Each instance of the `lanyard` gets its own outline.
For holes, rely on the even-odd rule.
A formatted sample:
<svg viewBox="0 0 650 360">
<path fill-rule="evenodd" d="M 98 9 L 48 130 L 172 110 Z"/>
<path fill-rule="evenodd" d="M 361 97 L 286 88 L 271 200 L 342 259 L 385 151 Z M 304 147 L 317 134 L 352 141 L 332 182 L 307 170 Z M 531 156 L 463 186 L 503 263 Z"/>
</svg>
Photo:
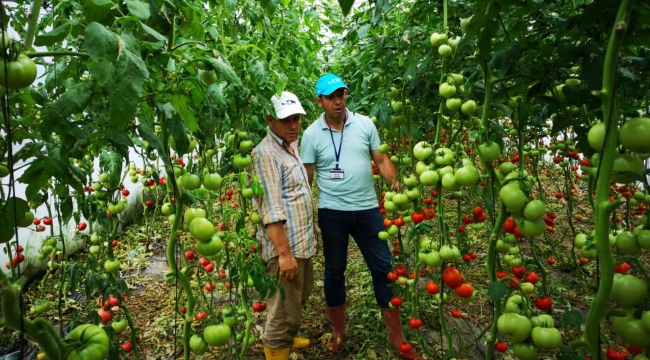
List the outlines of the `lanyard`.
<svg viewBox="0 0 650 360">
<path fill-rule="evenodd" d="M 343 125 L 341 129 L 341 135 L 339 147 L 338 151 L 337 151 L 335 143 L 333 136 L 333 132 L 330 125 L 326 118 L 325 119 L 329 129 L 334 149 L 335 153 L 336 164 L 335 169 L 339 169 L 339 160 L 342 148 L 343 131 L 347 120 L 347 110 L 344 114 L 344 118 Z"/>
</svg>

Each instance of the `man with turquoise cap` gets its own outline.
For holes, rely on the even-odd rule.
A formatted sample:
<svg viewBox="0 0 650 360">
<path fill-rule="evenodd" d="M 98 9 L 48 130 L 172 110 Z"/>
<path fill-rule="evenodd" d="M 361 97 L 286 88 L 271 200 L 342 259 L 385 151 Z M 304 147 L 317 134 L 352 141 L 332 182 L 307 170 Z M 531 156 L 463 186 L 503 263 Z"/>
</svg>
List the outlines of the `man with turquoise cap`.
<svg viewBox="0 0 650 360">
<path fill-rule="evenodd" d="M 403 334 L 399 308 L 391 308 L 389 304 L 393 294 L 387 275 L 392 270 L 390 253 L 387 243 L 378 238 L 378 233 L 385 229 L 374 189 L 372 166 L 373 160 L 382 177 L 398 190 L 396 169 L 387 156 L 378 151 L 380 142 L 376 128 L 371 119 L 347 109 L 346 104 L 349 89 L 340 77 L 330 73 L 322 76 L 316 83 L 316 104 L 323 109 L 323 114 L 304 131 L 302 139 L 300 155 L 308 175 L 308 180 L 311 185 L 315 173 L 319 189 L 318 222 L 322 235 L 325 261 L 324 284 L 325 297 L 332 329 L 332 336 L 329 346 L 331 352 L 341 351 L 346 334 L 345 327 L 345 306 L 346 298 L 345 275 L 349 237 L 353 237 L 361 252 L 371 273 L 376 301 L 379 306 L 387 328 L 387 341 L 395 349 L 405 341 Z M 413 349 L 404 353 L 397 351 L 403 359 L 417 359 L 417 354 Z"/>
</svg>

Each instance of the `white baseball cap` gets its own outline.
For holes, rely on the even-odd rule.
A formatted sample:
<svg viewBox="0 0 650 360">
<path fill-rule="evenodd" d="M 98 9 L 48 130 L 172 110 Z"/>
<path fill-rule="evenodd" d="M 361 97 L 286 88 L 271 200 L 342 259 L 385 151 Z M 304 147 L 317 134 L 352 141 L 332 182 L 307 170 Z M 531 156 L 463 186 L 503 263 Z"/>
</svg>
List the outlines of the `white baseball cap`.
<svg viewBox="0 0 650 360">
<path fill-rule="evenodd" d="M 276 119 L 283 119 L 295 114 L 307 115 L 303 108 L 297 96 L 292 93 L 284 91 L 280 97 L 274 94 L 271 100 L 274 106 L 276 115 Z"/>
</svg>

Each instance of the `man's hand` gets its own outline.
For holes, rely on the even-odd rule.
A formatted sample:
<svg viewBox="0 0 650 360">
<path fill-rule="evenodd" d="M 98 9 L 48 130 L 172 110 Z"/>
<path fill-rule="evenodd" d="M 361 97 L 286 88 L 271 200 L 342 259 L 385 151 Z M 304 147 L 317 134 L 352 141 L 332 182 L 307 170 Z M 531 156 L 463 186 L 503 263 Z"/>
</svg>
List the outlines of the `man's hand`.
<svg viewBox="0 0 650 360">
<path fill-rule="evenodd" d="M 288 279 L 293 280 L 297 279 L 299 274 L 298 265 L 297 261 L 293 255 L 289 252 L 288 254 L 279 256 L 279 275 Z"/>
</svg>

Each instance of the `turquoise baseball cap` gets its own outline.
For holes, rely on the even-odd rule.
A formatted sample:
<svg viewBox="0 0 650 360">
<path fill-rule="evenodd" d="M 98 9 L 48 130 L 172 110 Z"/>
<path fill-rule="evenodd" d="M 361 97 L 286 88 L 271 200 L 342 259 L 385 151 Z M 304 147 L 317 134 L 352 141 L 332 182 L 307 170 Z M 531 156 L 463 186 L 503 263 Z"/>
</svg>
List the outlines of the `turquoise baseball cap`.
<svg viewBox="0 0 650 360">
<path fill-rule="evenodd" d="M 340 77 L 331 73 L 329 73 L 320 77 L 316 84 L 316 97 L 320 97 L 322 95 L 329 95 L 340 88 L 344 88 L 349 90 L 343 81 Z"/>
</svg>

